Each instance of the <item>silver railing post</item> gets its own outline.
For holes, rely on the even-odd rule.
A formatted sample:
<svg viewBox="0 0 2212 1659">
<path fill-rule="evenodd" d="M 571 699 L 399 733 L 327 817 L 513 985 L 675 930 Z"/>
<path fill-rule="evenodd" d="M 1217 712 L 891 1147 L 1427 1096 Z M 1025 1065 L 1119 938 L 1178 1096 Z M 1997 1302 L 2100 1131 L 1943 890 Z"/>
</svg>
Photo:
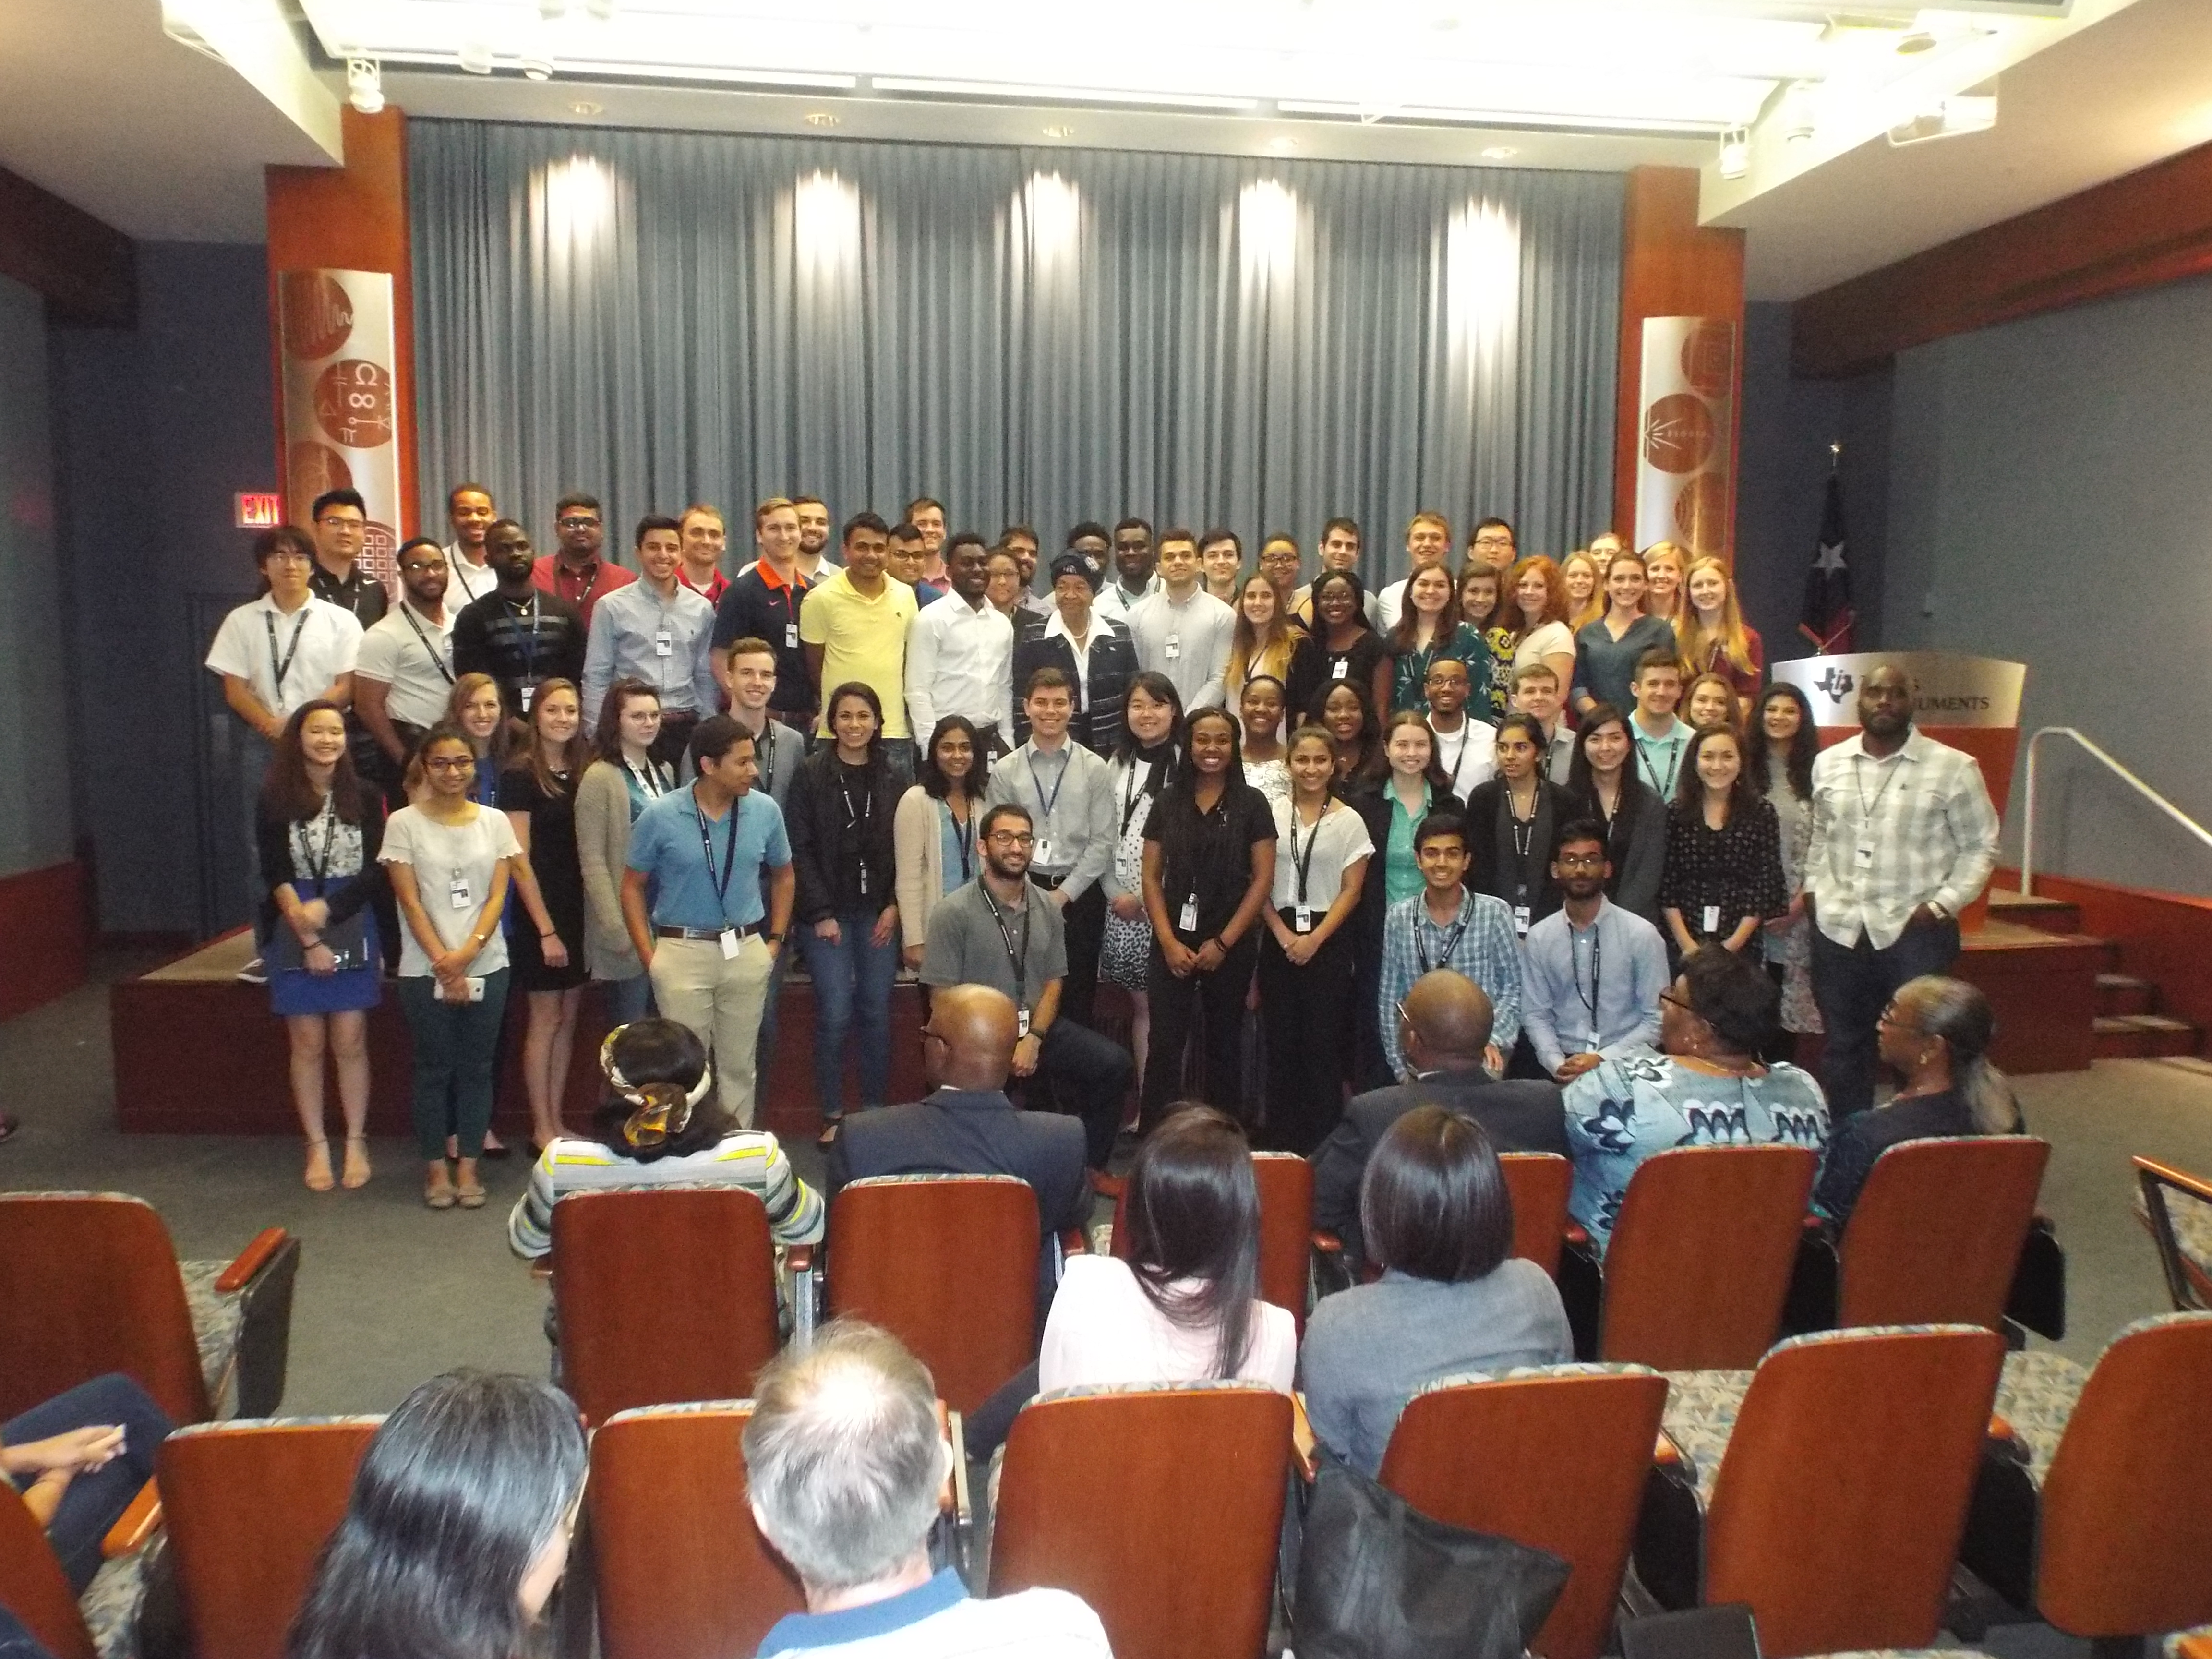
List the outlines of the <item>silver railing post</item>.
<svg viewBox="0 0 2212 1659">
<path fill-rule="evenodd" d="M 2020 888 L 2021 896 L 2033 896 L 2035 825 L 2036 822 L 2038 745 L 2045 736 L 2064 737 L 2075 744 L 2209 848 L 2212 848 L 2212 832 L 2191 818 L 2078 729 L 2069 727 L 2044 727 L 2033 733 L 2027 744 L 2026 796 Z"/>
</svg>

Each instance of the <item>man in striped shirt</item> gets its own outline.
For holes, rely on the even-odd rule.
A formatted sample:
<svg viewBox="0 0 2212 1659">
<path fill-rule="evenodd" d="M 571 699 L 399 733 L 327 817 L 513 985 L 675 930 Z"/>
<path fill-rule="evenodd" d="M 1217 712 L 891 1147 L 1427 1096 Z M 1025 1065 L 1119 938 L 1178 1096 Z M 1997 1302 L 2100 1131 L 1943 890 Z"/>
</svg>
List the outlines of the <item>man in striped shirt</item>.
<svg viewBox="0 0 2212 1659">
<path fill-rule="evenodd" d="M 1826 1034 L 1822 1079 L 1832 1121 L 1872 1106 L 1877 1026 L 1895 989 L 1912 977 L 1948 972 L 1961 945 L 1958 915 L 1978 896 L 1994 867 L 2000 826 L 1976 760 L 1912 729 L 1912 687 L 1903 668 L 1883 663 L 1864 676 L 1857 696 L 1861 732 L 1821 752 L 1812 773 L 1813 825 L 1803 881 L 1806 914 L 1814 921 L 1812 981 Z"/>
</svg>

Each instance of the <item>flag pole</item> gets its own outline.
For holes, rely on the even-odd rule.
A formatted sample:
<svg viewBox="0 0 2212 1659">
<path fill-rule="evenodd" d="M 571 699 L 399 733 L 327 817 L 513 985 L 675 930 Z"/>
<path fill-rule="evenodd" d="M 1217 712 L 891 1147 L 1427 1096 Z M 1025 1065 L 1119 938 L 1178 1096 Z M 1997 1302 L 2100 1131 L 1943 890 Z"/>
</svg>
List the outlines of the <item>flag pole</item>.
<svg viewBox="0 0 2212 1659">
<path fill-rule="evenodd" d="M 1832 441 L 1829 448 L 1832 477 L 1839 471 L 1840 458 L 1843 449 L 1843 444 L 1838 441 Z"/>
</svg>

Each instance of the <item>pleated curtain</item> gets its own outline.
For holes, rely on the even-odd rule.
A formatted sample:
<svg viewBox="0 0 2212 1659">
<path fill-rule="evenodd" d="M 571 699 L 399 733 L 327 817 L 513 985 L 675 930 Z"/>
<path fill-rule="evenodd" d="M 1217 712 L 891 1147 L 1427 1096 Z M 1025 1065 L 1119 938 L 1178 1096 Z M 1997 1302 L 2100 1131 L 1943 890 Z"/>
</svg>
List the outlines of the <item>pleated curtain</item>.
<svg viewBox="0 0 2212 1659">
<path fill-rule="evenodd" d="M 944 499 L 955 529 L 1032 524 L 1050 550 L 1081 519 L 1229 526 L 1247 539 L 1284 529 L 1311 556 L 1324 519 L 1348 514 L 1364 527 L 1370 574 L 1401 572 L 1405 520 L 1423 507 L 1445 512 L 1460 542 L 1480 514 L 1514 520 L 1525 550 L 1559 553 L 1588 541 L 1609 516 L 1622 182 L 1612 174 L 894 143 L 418 120 L 410 125 L 422 523 L 442 528 L 444 490 L 474 479 L 550 546 L 552 502 L 571 488 L 599 494 L 625 559 L 634 519 L 707 500 L 729 513 L 733 548 L 750 545 L 750 504 L 771 495 L 818 495 L 837 520 L 867 507 L 892 519 L 916 495 Z"/>
</svg>

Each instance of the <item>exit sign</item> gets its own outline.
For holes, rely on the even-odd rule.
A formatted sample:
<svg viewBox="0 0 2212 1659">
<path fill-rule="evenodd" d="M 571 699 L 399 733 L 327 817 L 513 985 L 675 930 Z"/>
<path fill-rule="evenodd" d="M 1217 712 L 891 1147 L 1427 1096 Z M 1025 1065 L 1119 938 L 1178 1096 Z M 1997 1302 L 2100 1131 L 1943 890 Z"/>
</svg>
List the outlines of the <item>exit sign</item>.
<svg viewBox="0 0 2212 1659">
<path fill-rule="evenodd" d="M 242 492 L 235 495 L 235 520 L 238 527 L 259 529 L 276 527 L 282 524 L 281 496 L 277 494 Z"/>
</svg>

